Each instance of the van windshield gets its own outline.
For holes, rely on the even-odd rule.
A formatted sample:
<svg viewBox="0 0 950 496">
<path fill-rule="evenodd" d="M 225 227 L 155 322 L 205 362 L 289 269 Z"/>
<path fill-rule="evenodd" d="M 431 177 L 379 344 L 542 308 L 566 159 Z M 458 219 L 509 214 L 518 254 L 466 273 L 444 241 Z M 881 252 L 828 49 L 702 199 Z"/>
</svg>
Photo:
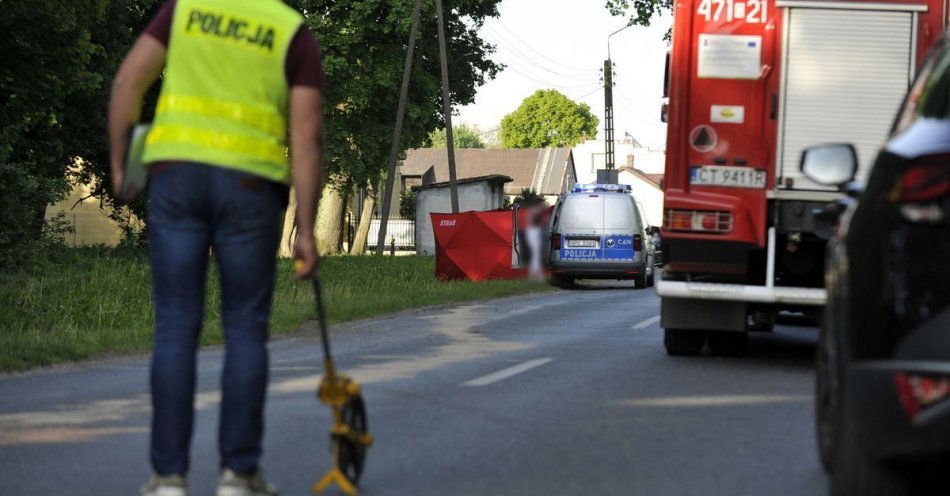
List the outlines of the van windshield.
<svg viewBox="0 0 950 496">
<path fill-rule="evenodd" d="M 565 198 L 563 207 L 561 209 L 561 215 L 560 224 L 562 228 L 571 229 L 594 229 L 599 228 L 603 218 L 603 196 L 595 194 L 588 195 L 584 194 L 582 195 L 570 195 Z"/>
<path fill-rule="evenodd" d="M 604 211 L 604 229 L 615 229 L 636 230 L 637 224 L 634 210 L 633 203 L 629 197 L 623 196 L 613 196 L 605 198 Z"/>
<path fill-rule="evenodd" d="M 564 204 L 561 208 L 560 226 L 564 229 L 620 229 L 634 231 L 638 229 L 636 216 L 631 199 L 626 196 L 621 196 L 598 194 L 583 194 L 581 195 L 570 195 L 564 200 Z"/>
</svg>

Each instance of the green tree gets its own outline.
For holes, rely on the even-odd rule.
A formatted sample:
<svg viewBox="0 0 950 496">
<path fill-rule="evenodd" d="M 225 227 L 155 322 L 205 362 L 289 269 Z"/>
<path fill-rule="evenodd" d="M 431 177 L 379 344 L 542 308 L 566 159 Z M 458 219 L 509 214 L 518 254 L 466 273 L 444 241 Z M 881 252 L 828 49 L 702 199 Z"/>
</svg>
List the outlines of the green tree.
<svg viewBox="0 0 950 496">
<path fill-rule="evenodd" d="M 504 117 L 501 123 L 501 136 L 502 146 L 508 148 L 567 147 L 573 146 L 588 137 L 596 136 L 599 119 L 591 113 L 588 104 L 574 102 L 556 90 L 539 90 L 532 95 L 524 99 L 518 109 Z"/>
<path fill-rule="evenodd" d="M 544 196 L 537 192 L 536 190 L 528 188 L 523 188 L 519 194 L 511 201 L 512 205 L 519 204 L 530 204 L 543 203 L 545 199 Z"/>
<path fill-rule="evenodd" d="M 399 213 L 400 217 L 413 219 L 415 218 L 417 203 L 417 194 L 411 190 L 408 190 L 400 192 Z"/>
<path fill-rule="evenodd" d="M 323 48 L 324 66 L 327 84 L 324 106 L 326 142 L 325 157 L 330 180 L 334 189 L 346 194 L 353 188 L 379 184 L 387 165 L 409 34 L 414 0 L 287 0 L 288 4 L 305 13 L 305 22 L 317 35 Z M 455 107 L 473 102 L 477 87 L 495 76 L 502 67 L 488 59 L 495 48 L 480 38 L 478 33 L 486 18 L 498 16 L 497 0 L 444 0 L 449 75 L 451 83 L 451 101 Z M 432 129 L 444 128 L 435 2 L 423 1 L 420 17 L 420 26 L 413 64 L 400 147 L 406 149 L 423 145 Z M 340 231 L 321 224 L 319 237 L 323 239 L 339 239 Z M 346 208 L 343 201 L 321 203 L 322 210 Z M 325 194 L 324 198 L 335 198 L 341 195 Z"/>
<path fill-rule="evenodd" d="M 106 155 L 105 102 L 112 74 L 123 51 L 131 44 L 133 26 L 143 18 L 157 0 L 36 0 L 29 2 L 0 2 L 0 52 L 4 53 L 4 61 L 0 66 L 0 185 L 0 268 L 14 264 L 22 265 L 24 257 L 34 252 L 46 225 L 44 218 L 47 205 L 63 198 L 69 191 L 68 176 L 95 170 Z"/>
<path fill-rule="evenodd" d="M 288 4 L 305 13 L 307 25 L 317 34 L 324 52 L 324 66 L 327 82 L 324 110 L 326 121 L 326 161 L 330 173 L 339 183 L 345 181 L 359 186 L 379 182 L 387 163 L 411 23 L 413 0 L 289 0 Z M 447 48 L 452 104 L 458 107 L 473 102 L 477 87 L 495 76 L 502 67 L 488 59 L 495 48 L 480 38 L 478 32 L 486 18 L 498 16 L 497 0 L 445 0 Z M 434 2 L 423 1 L 421 11 L 419 36 L 416 47 L 401 143 L 402 150 L 422 145 L 432 130 L 443 126 L 436 16 Z"/>
<path fill-rule="evenodd" d="M 656 17 L 663 14 L 672 12 L 673 0 L 606 0 L 606 6 L 612 15 L 619 16 L 626 16 L 630 11 L 629 20 L 633 25 L 649 26 Z M 668 42 L 672 34 L 668 31 L 664 37 Z"/>
<path fill-rule="evenodd" d="M 453 126 L 453 140 L 456 148 L 486 148 L 486 145 L 481 138 L 482 131 L 476 126 L 463 123 L 457 126 Z M 439 128 L 429 134 L 428 140 L 432 148 L 445 148 L 447 144 L 446 132 L 445 128 Z"/>
</svg>

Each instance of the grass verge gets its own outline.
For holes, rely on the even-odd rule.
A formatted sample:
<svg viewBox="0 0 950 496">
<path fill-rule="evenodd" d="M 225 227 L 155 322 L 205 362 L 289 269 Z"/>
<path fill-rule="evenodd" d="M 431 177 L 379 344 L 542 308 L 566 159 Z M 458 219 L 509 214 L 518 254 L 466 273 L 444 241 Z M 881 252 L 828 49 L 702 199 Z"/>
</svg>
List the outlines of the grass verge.
<svg viewBox="0 0 950 496">
<path fill-rule="evenodd" d="M 39 270 L 0 275 L 0 371 L 13 371 L 113 354 L 144 352 L 151 349 L 153 311 L 151 306 L 149 265 L 146 255 L 140 251 L 84 248 L 61 253 L 61 258 Z M 546 288 L 530 281 L 440 282 L 434 278 L 434 259 L 430 257 L 341 257 L 326 257 L 321 268 L 330 323 L 369 317 L 417 307 L 512 295 Z M 273 334 L 295 330 L 300 324 L 315 317 L 312 289 L 309 284 L 294 280 L 290 274 L 291 260 L 281 260 L 279 264 L 271 323 Z M 219 287 L 213 264 L 209 276 L 205 320 L 201 340 L 202 344 L 222 343 Z"/>
</svg>

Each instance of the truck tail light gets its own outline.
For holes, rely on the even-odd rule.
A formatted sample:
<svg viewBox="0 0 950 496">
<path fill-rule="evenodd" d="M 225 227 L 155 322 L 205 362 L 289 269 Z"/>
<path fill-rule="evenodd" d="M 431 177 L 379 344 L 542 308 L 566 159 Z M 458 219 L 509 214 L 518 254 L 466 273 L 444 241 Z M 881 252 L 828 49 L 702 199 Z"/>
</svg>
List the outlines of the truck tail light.
<svg viewBox="0 0 950 496">
<path fill-rule="evenodd" d="M 561 235 L 558 233 L 551 233 L 550 244 L 552 250 L 560 250 L 561 246 Z"/>
<path fill-rule="evenodd" d="M 911 419 L 915 418 L 921 411 L 947 398 L 950 394 L 950 377 L 930 377 L 916 374 L 899 372 L 894 375 L 895 387 L 902 406 Z"/>
<path fill-rule="evenodd" d="M 633 237 L 633 249 L 636 251 L 641 251 L 642 249 L 642 235 L 636 234 Z"/>
<path fill-rule="evenodd" d="M 665 212 L 664 227 L 669 230 L 676 231 L 686 231 L 716 233 L 728 233 L 732 231 L 733 227 L 733 218 L 732 214 L 728 212 L 687 210 L 667 209 Z"/>
</svg>

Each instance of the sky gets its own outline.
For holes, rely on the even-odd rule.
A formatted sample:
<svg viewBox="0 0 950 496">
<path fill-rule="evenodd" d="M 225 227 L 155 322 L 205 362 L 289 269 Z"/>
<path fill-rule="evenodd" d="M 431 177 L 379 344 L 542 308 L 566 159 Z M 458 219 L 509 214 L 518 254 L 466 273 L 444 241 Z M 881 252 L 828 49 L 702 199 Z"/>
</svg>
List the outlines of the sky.
<svg viewBox="0 0 950 496">
<path fill-rule="evenodd" d="M 500 17 L 487 20 L 480 35 L 498 48 L 491 58 L 508 66 L 496 78 L 479 88 L 474 103 L 458 109 L 452 124 L 469 123 L 487 131 L 497 128 L 502 118 L 517 108 L 523 99 L 539 89 L 556 89 L 570 98 L 588 104 L 599 120 L 598 139 L 604 136 L 604 95 L 601 71 L 607 55 L 607 36 L 626 25 L 627 18 L 611 16 L 601 0 L 503 0 L 499 5 Z M 672 20 L 667 14 L 649 27 L 632 26 L 610 37 L 610 54 L 615 66 L 614 109 L 614 136 L 621 141 L 627 131 L 645 145 L 658 148 L 665 145 L 666 125 L 659 121 L 665 54 L 669 47 L 663 38 Z"/>
</svg>

